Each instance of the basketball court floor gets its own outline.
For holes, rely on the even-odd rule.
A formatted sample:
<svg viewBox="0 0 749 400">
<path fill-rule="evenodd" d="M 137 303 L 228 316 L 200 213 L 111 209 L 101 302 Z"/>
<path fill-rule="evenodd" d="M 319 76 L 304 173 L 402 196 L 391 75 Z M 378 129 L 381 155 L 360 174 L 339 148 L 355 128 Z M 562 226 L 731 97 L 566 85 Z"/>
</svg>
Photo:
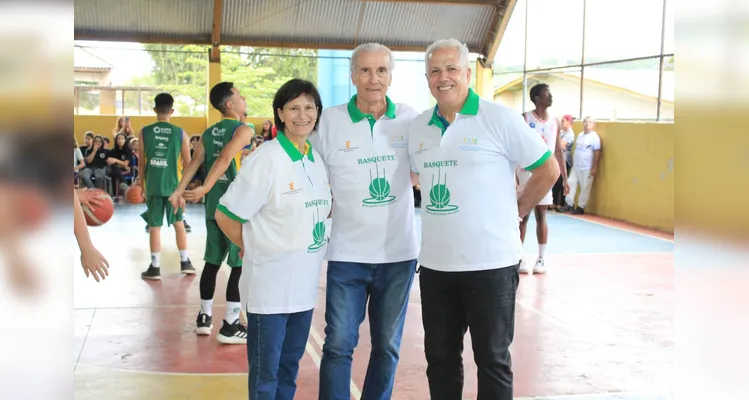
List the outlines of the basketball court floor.
<svg viewBox="0 0 749 400">
<path fill-rule="evenodd" d="M 668 400 L 673 359 L 673 236 L 641 229 L 591 216 L 579 217 L 550 213 L 550 240 L 546 255 L 549 272 L 544 275 L 522 275 L 517 298 L 516 331 L 512 349 L 516 399 Z M 185 277 L 179 273 L 179 259 L 171 228 L 162 229 L 162 281 L 142 281 L 140 274 L 150 263 L 148 240 L 140 214 L 144 206 L 117 206 L 112 220 L 102 227 L 90 228 L 94 242 L 110 262 L 110 277 L 99 283 L 85 277 L 78 264 L 74 271 L 75 343 L 75 399 L 247 399 L 247 366 L 245 345 L 220 345 L 214 337 L 220 325 L 215 323 L 213 337 L 196 337 L 194 327 L 200 299 L 198 286 L 205 240 L 202 206 L 189 206 L 188 221 L 194 229 L 188 235 L 189 253 L 199 274 Z M 428 400 L 418 282 L 416 278 L 410 300 L 393 400 Z M 296 400 L 318 399 L 318 374 L 324 331 L 325 270 L 323 265 L 312 329 L 300 368 Z M 367 321 L 360 330 L 360 343 L 355 352 L 351 384 L 352 398 L 359 399 L 370 351 Z M 469 337 L 466 334 L 464 399 L 475 399 L 477 384 Z M 219 276 L 213 313 L 219 319 L 223 317 L 225 287 L 229 270 L 225 266 Z M 525 248 L 528 263 L 534 263 L 537 252 L 534 221 L 531 217 Z"/>
</svg>

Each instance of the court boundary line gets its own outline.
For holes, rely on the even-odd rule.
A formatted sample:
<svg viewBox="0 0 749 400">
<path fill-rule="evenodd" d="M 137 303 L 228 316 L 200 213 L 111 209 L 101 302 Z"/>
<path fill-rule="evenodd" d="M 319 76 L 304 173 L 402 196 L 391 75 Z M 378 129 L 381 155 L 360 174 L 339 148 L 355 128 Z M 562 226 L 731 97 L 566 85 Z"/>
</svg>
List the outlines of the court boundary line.
<svg viewBox="0 0 749 400">
<path fill-rule="evenodd" d="M 86 334 L 81 345 L 80 350 L 76 359 L 74 366 L 74 372 L 75 372 L 78 366 L 83 353 L 85 349 L 86 342 L 90 332 L 91 326 L 93 325 L 93 321 L 96 313 L 96 308 L 94 308 L 86 332 Z"/>
<path fill-rule="evenodd" d="M 77 363 L 82 367 L 86 368 L 106 370 L 127 373 L 132 373 L 150 375 L 175 376 L 187 376 L 210 377 L 231 377 L 236 376 L 247 377 L 248 372 L 240 373 L 201 373 L 179 372 L 153 371 L 143 370 L 134 370 L 122 368 Z"/>
<path fill-rule="evenodd" d="M 557 214 L 567 218 L 590 223 L 622 231 L 632 233 L 651 238 L 663 241 L 674 244 L 674 240 L 661 237 L 634 230 L 616 226 L 584 218 L 579 217 L 572 215 L 568 215 L 564 213 L 557 213 Z"/>
<path fill-rule="evenodd" d="M 320 349 L 321 353 L 322 353 L 323 344 L 324 342 L 321 336 L 312 325 L 310 328 L 310 335 Z M 351 376 L 350 383 L 350 394 L 354 399 L 359 400 L 361 399 L 361 392 L 356 384 Z M 319 364 L 318 369 L 319 371 Z"/>
<path fill-rule="evenodd" d="M 654 396 L 668 398 L 672 398 L 672 396 L 656 392 L 654 393 L 650 393 L 642 391 L 615 391 L 613 392 L 603 392 L 597 393 L 575 394 L 552 395 L 536 396 L 529 396 L 517 397 L 513 400 L 558 400 L 571 399 L 569 400 L 580 399 L 593 398 L 605 396 L 646 396 L 648 399 Z"/>
</svg>

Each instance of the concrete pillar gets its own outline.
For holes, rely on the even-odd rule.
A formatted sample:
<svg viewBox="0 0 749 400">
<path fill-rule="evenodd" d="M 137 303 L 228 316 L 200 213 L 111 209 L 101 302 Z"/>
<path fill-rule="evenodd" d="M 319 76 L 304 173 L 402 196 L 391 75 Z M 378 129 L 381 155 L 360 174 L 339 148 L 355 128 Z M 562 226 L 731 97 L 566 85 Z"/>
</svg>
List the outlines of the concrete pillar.
<svg viewBox="0 0 749 400">
<path fill-rule="evenodd" d="M 209 62 L 207 74 L 206 103 L 207 108 L 206 117 L 206 126 L 208 127 L 221 120 L 221 113 L 216 110 L 210 103 L 209 93 L 212 87 L 221 82 L 221 66 L 220 62 Z"/>
</svg>

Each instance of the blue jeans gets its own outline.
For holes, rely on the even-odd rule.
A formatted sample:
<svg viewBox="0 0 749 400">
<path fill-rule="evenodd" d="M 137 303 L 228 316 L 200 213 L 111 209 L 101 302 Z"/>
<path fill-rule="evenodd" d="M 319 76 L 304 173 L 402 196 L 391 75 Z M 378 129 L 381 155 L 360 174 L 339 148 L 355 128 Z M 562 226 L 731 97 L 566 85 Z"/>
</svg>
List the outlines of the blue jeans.
<svg viewBox="0 0 749 400">
<path fill-rule="evenodd" d="M 313 310 L 289 314 L 257 314 L 247 313 L 247 352 L 249 367 L 249 400 L 293 400 L 296 389 L 296 381 L 300 361 L 304 353 L 311 325 Z"/>
<path fill-rule="evenodd" d="M 353 352 L 358 343 L 360 325 L 364 320 L 368 302 L 371 343 L 372 350 L 362 392 L 361 400 L 386 400 L 391 398 L 409 297 L 415 272 L 416 260 L 384 264 L 367 264 L 329 261 L 327 271 L 326 322 L 325 337 L 320 368 L 319 400 L 349 400 Z"/>
</svg>

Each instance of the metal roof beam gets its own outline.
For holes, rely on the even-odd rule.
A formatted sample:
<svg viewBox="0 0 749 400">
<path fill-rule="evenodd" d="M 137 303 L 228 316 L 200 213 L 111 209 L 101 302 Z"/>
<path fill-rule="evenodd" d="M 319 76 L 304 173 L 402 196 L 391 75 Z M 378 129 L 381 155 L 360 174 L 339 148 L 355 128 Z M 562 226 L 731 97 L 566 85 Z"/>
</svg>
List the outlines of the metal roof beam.
<svg viewBox="0 0 749 400">
<path fill-rule="evenodd" d="M 221 35 L 223 19 L 223 0 L 214 0 L 213 18 L 213 22 L 211 40 L 210 62 L 220 62 L 220 55 Z"/>
<path fill-rule="evenodd" d="M 438 5 L 442 4 L 449 5 L 464 5 L 468 6 L 483 5 L 496 5 L 498 2 L 498 0 L 466 0 L 462 1 L 458 0 L 360 0 L 363 2 L 369 2 L 373 3 L 380 2 L 403 3 L 408 3 L 431 4 Z"/>
</svg>

